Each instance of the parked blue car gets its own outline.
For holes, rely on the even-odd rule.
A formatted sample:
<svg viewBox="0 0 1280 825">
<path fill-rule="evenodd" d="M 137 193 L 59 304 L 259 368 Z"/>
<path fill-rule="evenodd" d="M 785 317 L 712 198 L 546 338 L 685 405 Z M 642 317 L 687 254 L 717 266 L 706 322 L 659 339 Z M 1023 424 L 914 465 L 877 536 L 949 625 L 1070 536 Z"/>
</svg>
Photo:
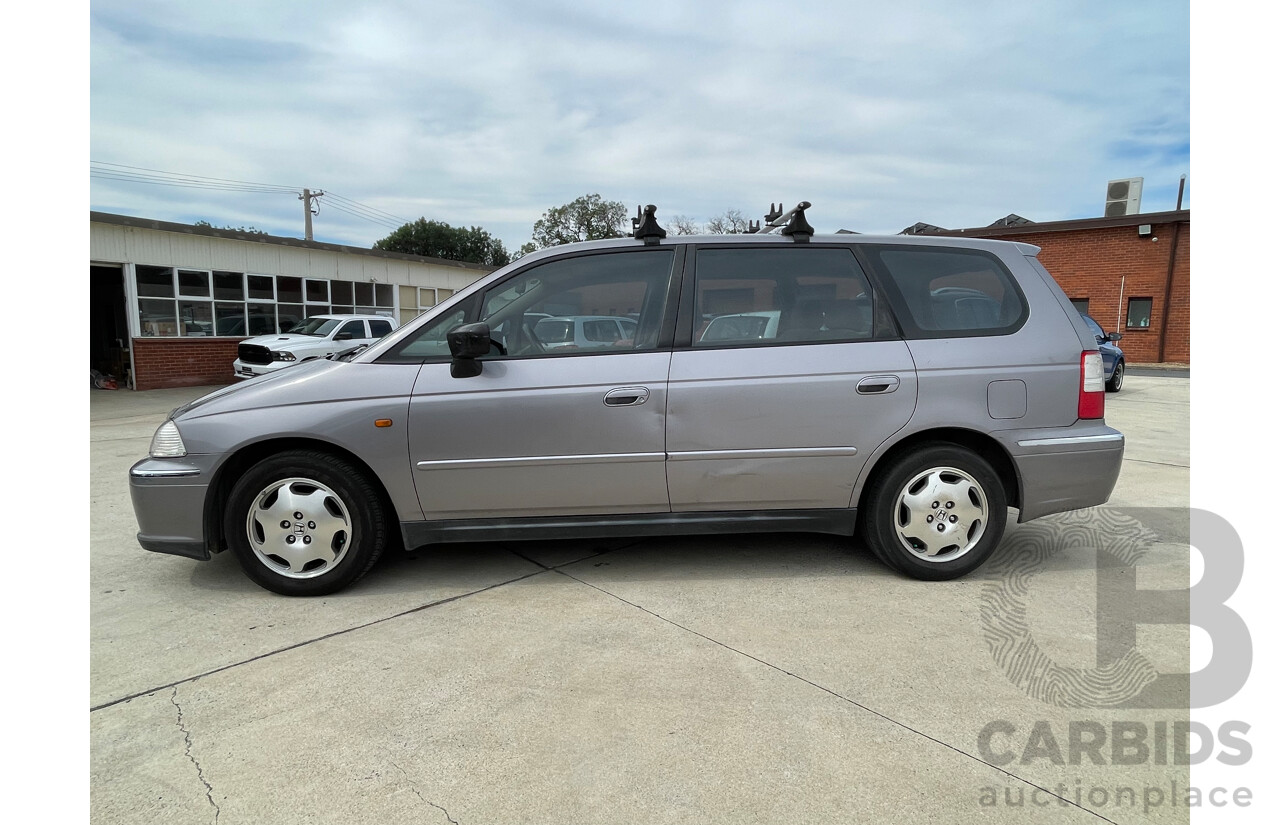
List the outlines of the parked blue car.
<svg viewBox="0 0 1280 825">
<path fill-rule="evenodd" d="M 1106 382 L 1105 386 L 1108 392 L 1118 392 L 1121 388 L 1123 383 L 1125 370 L 1125 362 L 1123 350 L 1115 344 L 1123 337 L 1120 332 L 1105 333 L 1100 325 L 1091 317 L 1082 313 L 1083 318 L 1098 342 L 1099 350 L 1103 359 Z"/>
</svg>

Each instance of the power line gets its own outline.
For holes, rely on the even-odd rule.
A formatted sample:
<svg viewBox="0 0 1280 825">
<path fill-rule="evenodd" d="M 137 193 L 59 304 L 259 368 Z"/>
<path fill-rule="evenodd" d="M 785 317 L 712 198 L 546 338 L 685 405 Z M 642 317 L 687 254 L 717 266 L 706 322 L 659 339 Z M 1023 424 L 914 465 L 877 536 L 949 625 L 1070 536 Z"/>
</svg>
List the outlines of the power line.
<svg viewBox="0 0 1280 825">
<path fill-rule="evenodd" d="M 144 176 L 115 173 L 104 171 L 91 171 L 90 176 L 94 178 L 124 182 L 171 186 L 182 188 L 192 188 L 219 191 L 230 191 L 253 192 L 273 194 L 282 194 L 294 190 L 256 187 L 225 184 L 190 182 Z"/>
<path fill-rule="evenodd" d="M 359 202 L 335 193 L 326 189 L 326 194 L 330 197 L 339 200 L 346 204 L 385 218 L 396 221 L 398 225 L 412 222 L 411 221 L 394 214 L 385 211 Z"/>
<path fill-rule="evenodd" d="M 143 180 L 162 182 L 171 182 L 175 184 L 196 184 L 214 186 L 247 186 L 255 189 L 277 191 L 298 191 L 301 187 L 287 186 L 172 172 L 105 162 L 91 161 L 91 175 L 97 172 L 97 176 L 112 175 Z"/>
<path fill-rule="evenodd" d="M 268 194 L 301 193 L 305 188 L 173 172 L 106 162 L 91 161 L 90 177 L 118 182 L 200 189 L 216 191 L 230 191 Z M 396 229 L 411 221 L 385 211 L 326 190 L 327 204 L 339 212 L 389 228 Z"/>
<path fill-rule="evenodd" d="M 335 201 L 330 201 L 326 205 L 334 210 L 348 214 L 388 228 L 395 229 L 399 228 L 403 224 L 383 219 L 368 216 L 346 207 L 340 203 Z M 326 192 L 326 196 L 332 193 Z"/>
</svg>

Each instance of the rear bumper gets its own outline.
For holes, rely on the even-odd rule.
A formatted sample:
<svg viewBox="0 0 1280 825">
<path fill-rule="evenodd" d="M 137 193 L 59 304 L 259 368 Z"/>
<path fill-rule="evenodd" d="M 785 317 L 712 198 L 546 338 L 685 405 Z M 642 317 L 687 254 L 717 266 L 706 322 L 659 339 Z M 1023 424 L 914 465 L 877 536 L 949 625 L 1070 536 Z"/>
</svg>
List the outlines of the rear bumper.
<svg viewBox="0 0 1280 825">
<path fill-rule="evenodd" d="M 1051 514 L 1101 505 L 1109 499 L 1119 476 L 1124 452 L 1124 435 L 1100 422 L 1079 422 L 1069 428 L 1006 431 L 993 434 L 1005 445 L 1017 468 L 1020 498 L 1019 523 Z"/>
<path fill-rule="evenodd" d="M 140 528 L 137 537 L 139 544 L 146 550 L 204 560 L 211 558 L 204 527 L 205 502 L 214 456 L 189 456 L 181 459 L 144 459 L 133 466 L 129 472 L 130 492 L 136 519 Z"/>
</svg>

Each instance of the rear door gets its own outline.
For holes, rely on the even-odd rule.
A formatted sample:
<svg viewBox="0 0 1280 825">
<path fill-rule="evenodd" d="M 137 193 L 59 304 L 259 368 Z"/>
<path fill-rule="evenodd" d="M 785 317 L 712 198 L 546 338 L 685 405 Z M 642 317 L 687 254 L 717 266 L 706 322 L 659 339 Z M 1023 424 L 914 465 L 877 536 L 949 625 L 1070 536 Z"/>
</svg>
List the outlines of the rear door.
<svg viewBox="0 0 1280 825">
<path fill-rule="evenodd" d="M 674 512 L 848 508 L 857 474 L 876 446 L 906 424 L 915 407 L 916 379 L 912 358 L 849 248 L 782 244 L 750 247 L 703 247 L 695 250 L 691 286 L 687 275 L 668 391 L 667 418 L 668 484 Z M 718 317 L 756 313 L 772 321 L 761 334 L 728 335 L 734 324 L 713 324 Z"/>
<path fill-rule="evenodd" d="M 428 519 L 451 519 L 668 512 L 664 445 L 667 376 L 674 319 L 669 309 L 677 252 L 672 248 L 614 250 L 559 259 L 522 270 L 478 297 L 473 307 L 445 315 L 401 348 L 398 356 L 426 355 L 413 392 L 409 414 L 409 451 L 420 501 Z M 544 318 L 633 314 L 639 318 L 636 336 L 590 350 L 558 347 L 539 340 L 535 330 L 556 326 Z M 447 331 L 465 320 L 489 323 L 496 346 L 477 377 L 452 379 L 445 341 Z"/>
</svg>

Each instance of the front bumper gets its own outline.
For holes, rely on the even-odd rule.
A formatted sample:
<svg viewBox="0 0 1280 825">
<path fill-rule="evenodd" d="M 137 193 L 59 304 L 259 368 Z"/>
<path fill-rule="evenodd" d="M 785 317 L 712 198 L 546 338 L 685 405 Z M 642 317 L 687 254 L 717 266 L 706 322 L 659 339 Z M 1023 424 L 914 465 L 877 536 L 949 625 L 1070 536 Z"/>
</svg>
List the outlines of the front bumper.
<svg viewBox="0 0 1280 825">
<path fill-rule="evenodd" d="M 244 362 L 238 358 L 233 362 L 233 374 L 238 379 L 246 379 L 264 375 L 272 374 L 277 371 L 300 363 L 299 361 L 287 362 L 273 362 L 269 364 L 252 364 Z"/>
<path fill-rule="evenodd" d="M 1124 452 L 1124 435 L 1101 422 L 1082 421 L 1070 427 L 1035 430 L 1014 430 L 994 433 L 1012 457 L 1017 469 L 1020 495 L 1019 523 L 1047 515 L 1100 505 L 1109 499 L 1119 476 Z"/>
<path fill-rule="evenodd" d="M 136 463 L 129 471 L 130 492 L 136 518 L 140 529 L 136 539 L 145 550 L 207 560 L 211 554 L 204 527 L 205 502 L 215 456 L 195 455 L 176 459 L 146 458 Z"/>
</svg>

